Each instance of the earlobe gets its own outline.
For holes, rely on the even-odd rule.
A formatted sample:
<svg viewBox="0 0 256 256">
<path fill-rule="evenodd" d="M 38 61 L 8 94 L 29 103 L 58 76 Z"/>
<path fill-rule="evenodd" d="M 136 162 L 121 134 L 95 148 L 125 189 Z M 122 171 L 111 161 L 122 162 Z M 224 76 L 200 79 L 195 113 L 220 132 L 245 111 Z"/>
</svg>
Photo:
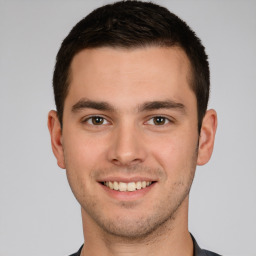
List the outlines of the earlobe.
<svg viewBox="0 0 256 256">
<path fill-rule="evenodd" d="M 51 110 L 48 115 L 48 127 L 50 134 L 51 138 L 51 142 L 52 150 L 57 160 L 57 163 L 60 168 L 65 169 L 65 165 L 63 149 L 62 142 L 62 134 L 61 127 L 57 114 L 57 112 L 53 110 Z"/>
<path fill-rule="evenodd" d="M 217 126 L 217 114 L 215 110 L 212 109 L 207 111 L 204 117 L 202 124 L 199 140 L 198 154 L 197 163 L 199 165 L 203 165 L 207 163 L 210 159 L 213 151 L 215 137 Z"/>
</svg>

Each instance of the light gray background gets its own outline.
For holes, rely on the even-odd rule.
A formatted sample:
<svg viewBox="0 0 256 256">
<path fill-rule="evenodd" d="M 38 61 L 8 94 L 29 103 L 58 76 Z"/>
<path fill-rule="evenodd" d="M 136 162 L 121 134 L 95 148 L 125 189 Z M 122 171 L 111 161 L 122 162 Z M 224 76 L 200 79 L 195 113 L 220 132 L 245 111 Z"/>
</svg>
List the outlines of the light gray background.
<svg viewBox="0 0 256 256">
<path fill-rule="evenodd" d="M 54 108 L 51 80 L 56 54 L 61 42 L 75 23 L 95 8 L 111 1 L 80 1 L 76 0 L 50 1 L 0 0 L 0 256 L 28 255 L 45 256 L 61 256 L 68 255 L 79 248 L 83 240 L 79 205 L 75 200 L 66 181 L 65 171 L 58 168 L 50 146 L 50 140 L 46 124 L 48 111 Z M 202 247 L 227 255 L 238 255 L 242 256 L 256 255 L 256 185 L 256 28 L 256 1 L 227 1 L 216 0 L 160 1 L 154 1 L 162 4 L 185 20 L 197 33 L 206 47 L 210 62 L 212 91 L 210 102 L 210 106 L 218 111 L 219 122 L 214 153 L 211 160 L 206 166 L 198 168 L 191 194 L 190 213 L 190 229 Z"/>
</svg>

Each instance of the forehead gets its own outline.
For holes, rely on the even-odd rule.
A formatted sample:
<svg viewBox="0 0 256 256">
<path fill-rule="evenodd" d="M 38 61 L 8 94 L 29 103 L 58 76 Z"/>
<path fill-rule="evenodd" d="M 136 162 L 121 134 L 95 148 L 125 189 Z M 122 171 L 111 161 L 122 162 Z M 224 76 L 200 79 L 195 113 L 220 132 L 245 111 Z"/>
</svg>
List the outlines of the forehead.
<svg viewBox="0 0 256 256">
<path fill-rule="evenodd" d="M 155 100 L 154 97 L 159 97 L 163 99 L 169 93 L 179 101 L 181 97 L 186 95 L 188 91 L 191 91 L 189 84 L 190 83 L 191 71 L 189 59 L 183 50 L 178 47 L 161 47 L 152 46 L 148 47 L 129 49 L 105 47 L 81 50 L 72 60 L 70 71 L 70 85 L 68 97 L 76 98 L 78 101 L 82 97 L 92 98 L 94 100 L 103 100 L 108 99 L 113 101 L 115 98 L 132 97 L 138 101 L 143 98 L 146 100 Z"/>
</svg>

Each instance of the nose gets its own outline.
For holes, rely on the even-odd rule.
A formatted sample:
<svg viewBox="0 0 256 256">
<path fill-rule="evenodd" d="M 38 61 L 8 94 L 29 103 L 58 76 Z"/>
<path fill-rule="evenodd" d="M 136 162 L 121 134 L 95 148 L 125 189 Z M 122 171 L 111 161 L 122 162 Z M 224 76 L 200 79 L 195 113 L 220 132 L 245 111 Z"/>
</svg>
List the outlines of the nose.
<svg viewBox="0 0 256 256">
<path fill-rule="evenodd" d="M 145 145 L 145 141 L 143 141 L 143 137 L 142 132 L 139 128 L 132 125 L 123 124 L 116 128 L 112 137 L 108 153 L 108 159 L 114 164 L 120 166 L 129 166 L 141 163 L 145 161 L 147 153 Z"/>
</svg>

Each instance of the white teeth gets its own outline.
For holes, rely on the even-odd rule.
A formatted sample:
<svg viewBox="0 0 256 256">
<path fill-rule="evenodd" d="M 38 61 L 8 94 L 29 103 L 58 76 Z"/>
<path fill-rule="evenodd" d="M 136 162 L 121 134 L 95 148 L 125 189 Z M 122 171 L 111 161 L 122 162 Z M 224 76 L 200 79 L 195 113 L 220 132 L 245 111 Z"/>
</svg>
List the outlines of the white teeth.
<svg viewBox="0 0 256 256">
<path fill-rule="evenodd" d="M 127 191 L 131 192 L 137 190 L 143 189 L 152 184 L 152 182 L 146 181 L 148 182 L 144 181 L 132 182 L 128 183 L 113 181 L 107 181 L 109 182 L 104 182 L 104 185 L 108 187 L 113 190 L 117 190 L 123 192 Z"/>
<path fill-rule="evenodd" d="M 137 183 L 136 181 L 136 187 L 138 190 L 142 188 L 141 183 L 139 180 Z"/>
<path fill-rule="evenodd" d="M 136 186 L 134 182 L 130 182 L 132 183 L 128 183 L 127 188 L 128 191 L 135 191 L 136 190 Z"/>
<path fill-rule="evenodd" d="M 114 185 L 110 180 L 108 187 L 112 189 L 114 189 Z"/>
<path fill-rule="evenodd" d="M 122 182 L 119 182 L 119 190 L 122 191 L 126 191 L 127 189 L 127 184 Z"/>
<path fill-rule="evenodd" d="M 114 181 L 114 182 L 113 186 L 114 190 L 119 190 L 119 187 L 118 182 Z"/>
</svg>

